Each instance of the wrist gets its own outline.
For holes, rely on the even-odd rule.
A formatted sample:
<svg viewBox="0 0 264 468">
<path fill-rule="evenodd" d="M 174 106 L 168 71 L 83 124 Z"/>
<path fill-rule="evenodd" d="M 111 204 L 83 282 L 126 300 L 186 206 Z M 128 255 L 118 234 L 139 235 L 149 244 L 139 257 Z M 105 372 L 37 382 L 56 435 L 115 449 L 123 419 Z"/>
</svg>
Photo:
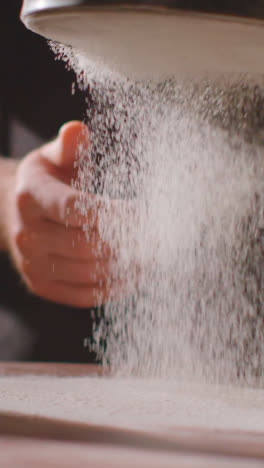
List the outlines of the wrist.
<svg viewBox="0 0 264 468">
<path fill-rule="evenodd" d="M 0 157 L 0 250 L 8 250 L 8 220 L 10 217 L 11 203 L 10 205 L 11 195 L 15 186 L 15 181 L 16 171 L 19 163 L 17 161 L 5 159 Z"/>
</svg>

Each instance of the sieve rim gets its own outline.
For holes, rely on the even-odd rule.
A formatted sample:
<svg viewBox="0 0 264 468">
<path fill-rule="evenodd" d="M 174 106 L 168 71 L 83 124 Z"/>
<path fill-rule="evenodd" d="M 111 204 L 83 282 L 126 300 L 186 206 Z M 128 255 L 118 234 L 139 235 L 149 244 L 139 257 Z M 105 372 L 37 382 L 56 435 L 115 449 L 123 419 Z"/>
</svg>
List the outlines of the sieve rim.
<svg viewBox="0 0 264 468">
<path fill-rule="evenodd" d="M 203 6 L 203 0 L 200 0 L 200 5 L 192 6 L 185 3 L 183 8 L 181 0 L 130 0 L 126 1 L 122 0 L 38 0 L 24 0 L 20 15 L 23 22 L 26 17 L 33 15 L 39 15 L 58 12 L 73 11 L 77 9 L 91 9 L 104 10 L 110 8 L 121 10 L 137 10 L 142 11 L 146 10 L 160 13 L 161 11 L 169 13 L 173 10 L 177 10 L 188 13 L 209 14 L 220 16 L 243 19 L 243 18 L 254 19 L 264 19 L 264 5 L 252 7 L 250 0 L 247 0 L 246 11 L 235 6 L 232 6 L 235 0 L 230 0 L 229 7 L 220 6 L 214 7 L 211 3 L 211 6 Z"/>
</svg>

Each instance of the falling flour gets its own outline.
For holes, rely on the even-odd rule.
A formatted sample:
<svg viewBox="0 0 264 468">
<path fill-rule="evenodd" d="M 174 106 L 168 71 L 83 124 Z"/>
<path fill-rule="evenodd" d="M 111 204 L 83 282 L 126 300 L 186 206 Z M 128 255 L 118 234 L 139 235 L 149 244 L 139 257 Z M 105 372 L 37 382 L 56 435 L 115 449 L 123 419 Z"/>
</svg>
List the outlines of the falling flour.
<svg viewBox="0 0 264 468">
<path fill-rule="evenodd" d="M 116 292 L 113 285 L 113 298 L 105 305 L 104 318 L 94 330 L 94 347 L 104 363 L 118 373 L 137 376 L 191 378 L 217 383 L 264 386 L 264 173 L 263 145 L 264 141 L 264 83 L 262 77 L 246 75 L 217 77 L 209 76 L 197 77 L 193 80 L 169 79 L 161 83 L 151 82 L 132 82 L 90 62 L 76 50 L 51 43 L 57 57 L 76 72 L 78 86 L 86 93 L 87 108 L 85 120 L 91 131 L 92 146 L 89 152 L 80 147 L 77 159 L 78 177 L 74 183 L 81 193 L 77 207 L 83 214 L 93 211 L 93 203 L 83 194 L 96 193 L 105 200 L 98 212 L 100 237 L 111 246 L 117 258 L 111 269 L 117 283 L 122 279 L 130 287 L 125 299 L 114 300 Z M 89 237 L 89 224 L 83 227 Z"/>
</svg>

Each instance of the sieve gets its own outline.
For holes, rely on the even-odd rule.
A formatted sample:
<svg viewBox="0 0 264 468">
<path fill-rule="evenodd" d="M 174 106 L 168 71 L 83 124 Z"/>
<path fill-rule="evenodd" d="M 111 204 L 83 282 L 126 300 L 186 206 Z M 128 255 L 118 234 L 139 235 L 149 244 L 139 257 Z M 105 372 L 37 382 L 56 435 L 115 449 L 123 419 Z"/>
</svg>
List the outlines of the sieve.
<svg viewBox="0 0 264 468">
<path fill-rule="evenodd" d="M 20 18 L 29 29 L 49 39 L 74 47 L 97 63 L 101 63 L 123 75 L 139 79 L 146 78 L 161 77 L 178 74 L 189 75 L 196 75 L 200 73 L 264 73 L 264 0 L 231 0 L 219 2 L 218 0 L 125 0 L 24 0 Z"/>
</svg>

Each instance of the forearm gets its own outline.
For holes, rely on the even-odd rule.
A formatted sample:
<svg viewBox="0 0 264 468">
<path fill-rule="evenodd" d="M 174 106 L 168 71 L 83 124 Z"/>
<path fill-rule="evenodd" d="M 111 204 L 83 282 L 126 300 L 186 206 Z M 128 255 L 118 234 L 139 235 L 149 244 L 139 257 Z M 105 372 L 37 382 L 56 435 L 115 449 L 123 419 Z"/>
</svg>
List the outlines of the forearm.
<svg viewBox="0 0 264 468">
<path fill-rule="evenodd" d="M 8 215 L 9 203 L 9 196 L 10 192 L 14 186 L 14 180 L 18 162 L 6 159 L 0 157 L 0 250 L 7 250 L 8 246 L 7 237 L 6 227 L 6 223 Z"/>
</svg>

